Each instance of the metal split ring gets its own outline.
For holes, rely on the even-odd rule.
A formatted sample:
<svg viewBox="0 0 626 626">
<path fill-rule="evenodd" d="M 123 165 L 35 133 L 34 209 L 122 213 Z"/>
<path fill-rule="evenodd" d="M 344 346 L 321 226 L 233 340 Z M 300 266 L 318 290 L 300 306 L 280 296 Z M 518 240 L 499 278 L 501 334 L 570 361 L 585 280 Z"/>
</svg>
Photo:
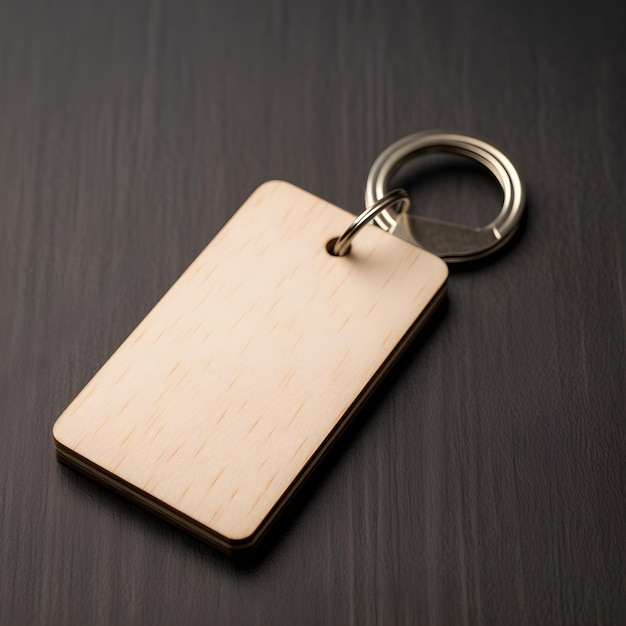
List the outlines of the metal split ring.
<svg viewBox="0 0 626 626">
<path fill-rule="evenodd" d="M 394 143 L 382 152 L 371 167 L 366 184 L 365 203 L 367 208 L 354 222 L 360 224 L 356 230 L 372 219 L 376 225 L 389 232 L 436 254 L 449 263 L 455 263 L 471 261 L 490 255 L 510 240 L 519 225 L 524 210 L 525 196 L 524 186 L 514 165 L 501 151 L 484 141 L 470 136 L 444 131 L 432 131 L 408 136 Z M 380 204 L 387 199 L 389 182 L 394 173 L 411 157 L 421 154 L 431 154 L 440 152 L 453 153 L 468 157 L 483 165 L 494 175 L 501 187 L 504 195 L 502 207 L 497 217 L 484 227 L 476 228 L 407 214 L 408 197 L 398 212 L 394 209 L 396 203 L 390 202 L 381 208 Z M 336 246 L 345 236 L 347 232 L 337 242 Z"/>
<path fill-rule="evenodd" d="M 401 204 L 400 212 L 405 212 L 409 209 L 410 201 L 407 192 L 401 189 L 396 189 L 385 193 L 381 199 L 375 202 L 359 215 L 343 234 L 338 238 L 334 242 L 331 253 L 335 256 L 344 256 L 349 252 L 352 239 L 356 236 L 363 226 L 367 224 L 377 217 L 380 213 L 389 209 L 393 209 L 396 205 Z"/>
</svg>

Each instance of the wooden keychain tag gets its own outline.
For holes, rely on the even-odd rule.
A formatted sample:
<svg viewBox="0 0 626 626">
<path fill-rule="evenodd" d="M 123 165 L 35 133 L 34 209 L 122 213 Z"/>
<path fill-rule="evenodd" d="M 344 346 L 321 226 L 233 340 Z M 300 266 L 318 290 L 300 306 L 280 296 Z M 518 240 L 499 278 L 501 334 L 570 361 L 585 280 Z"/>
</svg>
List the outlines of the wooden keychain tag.
<svg viewBox="0 0 626 626">
<path fill-rule="evenodd" d="M 374 164 L 368 182 L 368 209 L 358 218 L 286 182 L 272 181 L 258 188 L 97 373 L 54 424 L 53 435 L 58 459 L 107 485 L 187 531 L 229 553 L 254 546 L 445 295 L 448 270 L 440 255 L 452 261 L 483 255 L 501 245 L 518 224 L 524 197 L 517 172 L 504 155 L 484 142 L 463 136 L 436 133 L 415 135 L 394 144 Z M 426 220 L 413 226 L 405 214 L 386 210 L 408 202 L 405 191 L 386 192 L 386 183 L 396 167 L 414 152 L 433 151 L 433 146 L 471 156 L 493 170 L 504 189 L 505 203 L 498 219 L 483 229 L 470 229 Z M 414 244 L 438 232 L 439 257 Z M 374 218 L 380 227 L 365 225 Z"/>
<path fill-rule="evenodd" d="M 54 443 L 60 460 L 100 480 L 181 527 L 227 551 L 254 545 L 284 504 L 442 298 L 448 273 L 446 264 L 438 257 L 372 226 L 365 228 L 344 258 L 330 255 L 326 244 L 349 226 L 354 216 L 286 182 L 269 182 L 257 189 L 74 400 L 53 427 Z"/>
</svg>

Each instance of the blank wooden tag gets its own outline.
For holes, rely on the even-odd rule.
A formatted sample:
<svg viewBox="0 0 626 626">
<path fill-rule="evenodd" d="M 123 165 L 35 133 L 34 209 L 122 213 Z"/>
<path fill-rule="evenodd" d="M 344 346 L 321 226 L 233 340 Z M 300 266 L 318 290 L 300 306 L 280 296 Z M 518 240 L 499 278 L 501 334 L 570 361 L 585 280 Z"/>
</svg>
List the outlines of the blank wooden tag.
<svg viewBox="0 0 626 626">
<path fill-rule="evenodd" d="M 252 547 L 441 299 L 446 286 L 447 266 L 437 257 L 373 226 L 366 226 L 353 242 L 350 254 L 342 258 L 329 255 L 325 244 L 345 230 L 355 216 L 285 182 L 271 181 L 259 187 L 73 401 L 53 426 L 54 443 L 59 459 L 105 483 L 195 535 L 227 551 Z"/>
</svg>

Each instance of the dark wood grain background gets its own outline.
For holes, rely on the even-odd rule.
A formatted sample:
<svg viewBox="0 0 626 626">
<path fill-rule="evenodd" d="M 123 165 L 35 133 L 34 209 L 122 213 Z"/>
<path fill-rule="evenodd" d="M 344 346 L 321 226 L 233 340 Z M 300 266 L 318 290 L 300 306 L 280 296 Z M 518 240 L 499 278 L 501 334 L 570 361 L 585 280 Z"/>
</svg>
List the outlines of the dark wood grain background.
<svg viewBox="0 0 626 626">
<path fill-rule="evenodd" d="M 620 2 L 414 0 L 379 2 L 72 0 L 0 0 L 0 620 L 1 624 L 616 624 L 626 622 L 626 302 L 626 10 Z M 402 362 L 257 556 L 235 563 L 56 462 L 50 432 L 56 417 L 258 184 L 273 177 L 288 180 L 356 213 L 361 210 L 366 170 L 383 147 L 410 132 L 448 127 L 485 137 L 507 152 L 519 167 L 529 191 L 527 219 L 519 240 L 494 262 L 450 276 L 449 305 Z M 454 162 L 450 168 L 425 160 L 401 174 L 412 194 L 414 211 L 479 225 L 498 211 L 499 193 L 487 175 Z"/>
</svg>

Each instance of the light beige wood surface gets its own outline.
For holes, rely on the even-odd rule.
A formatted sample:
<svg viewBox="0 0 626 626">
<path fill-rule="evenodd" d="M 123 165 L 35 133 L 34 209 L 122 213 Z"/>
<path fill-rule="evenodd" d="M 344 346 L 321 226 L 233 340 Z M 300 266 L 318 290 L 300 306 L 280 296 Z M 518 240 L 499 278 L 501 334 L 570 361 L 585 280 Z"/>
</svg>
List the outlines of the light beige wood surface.
<svg viewBox="0 0 626 626">
<path fill-rule="evenodd" d="M 259 187 L 56 421 L 53 432 L 59 456 L 110 483 L 118 480 L 127 493 L 135 491 L 144 504 L 173 519 L 179 513 L 185 525 L 217 535 L 217 543 L 244 542 L 253 537 L 309 465 L 340 420 L 347 415 L 447 281 L 447 266 L 437 257 L 369 225 L 357 236 L 347 257 L 332 257 L 326 250 L 326 242 L 342 233 L 355 216 L 285 182 L 272 181 Z"/>
</svg>

